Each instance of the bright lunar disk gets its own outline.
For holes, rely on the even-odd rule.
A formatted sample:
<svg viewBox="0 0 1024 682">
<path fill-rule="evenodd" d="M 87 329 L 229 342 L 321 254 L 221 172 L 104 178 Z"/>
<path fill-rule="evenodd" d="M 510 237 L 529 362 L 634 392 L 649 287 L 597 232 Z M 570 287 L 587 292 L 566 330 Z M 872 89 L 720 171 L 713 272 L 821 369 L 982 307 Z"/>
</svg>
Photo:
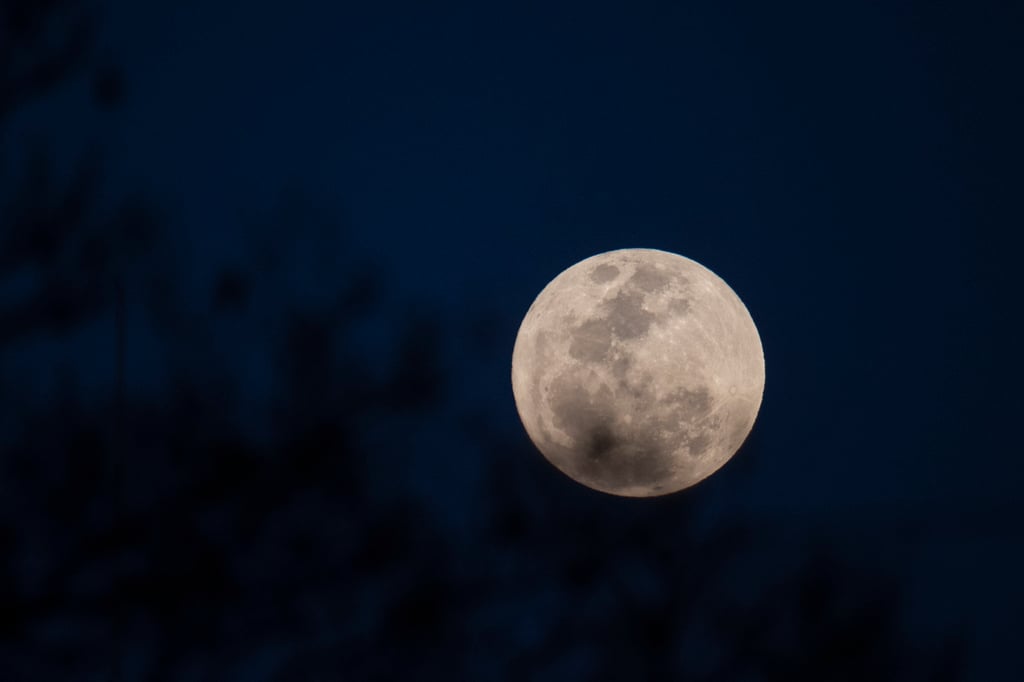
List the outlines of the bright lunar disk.
<svg viewBox="0 0 1024 682">
<path fill-rule="evenodd" d="M 695 261 L 667 252 L 649 249 L 623 249 L 595 255 L 563 271 L 541 291 L 525 316 L 518 333 L 512 357 L 512 385 L 517 409 L 531 440 L 551 463 L 576 481 L 602 492 L 633 497 L 664 495 L 689 487 L 712 474 L 735 454 L 751 430 L 761 403 L 765 378 L 763 351 L 758 332 L 744 304 L 722 279 Z"/>
</svg>

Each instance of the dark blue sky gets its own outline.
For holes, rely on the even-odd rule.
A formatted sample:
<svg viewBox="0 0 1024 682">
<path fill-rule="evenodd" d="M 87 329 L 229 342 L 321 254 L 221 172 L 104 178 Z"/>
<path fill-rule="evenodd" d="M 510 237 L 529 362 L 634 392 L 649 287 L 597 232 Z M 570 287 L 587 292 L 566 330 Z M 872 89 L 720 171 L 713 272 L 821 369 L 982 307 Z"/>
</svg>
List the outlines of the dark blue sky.
<svg viewBox="0 0 1024 682">
<path fill-rule="evenodd" d="M 287 10 L 258 4 L 131 9 L 116 17 L 110 40 L 127 58 L 131 99 L 111 122 L 119 141 L 113 168 L 163 199 L 180 222 L 196 282 L 216 266 L 238 260 L 249 222 L 274 209 L 282 192 L 294 187 L 337 218 L 340 229 L 403 290 L 428 294 L 457 318 L 460 306 L 484 307 L 502 319 L 507 346 L 531 298 L 562 268 L 599 250 L 647 245 L 683 253 L 718 271 L 741 294 L 762 330 L 769 370 L 762 438 L 795 446 L 771 466 L 781 480 L 814 476 L 814 484 L 787 500 L 764 501 L 784 509 L 796 503 L 885 503 L 950 495 L 991 497 L 1015 465 L 975 434 L 953 432 L 973 405 L 969 392 L 992 357 L 984 351 L 1000 321 L 991 285 L 991 237 L 1012 233 L 1012 216 L 989 204 L 991 161 L 969 158 L 990 120 L 970 111 L 985 104 L 956 69 L 990 67 L 983 55 L 958 55 L 941 9 L 920 17 L 913 8 L 801 4 L 790 8 L 652 3 L 629 7 L 511 5 L 505 8 L 446 2 L 418 8 L 392 3 L 359 9 L 298 2 Z M 984 444 L 972 459 L 988 465 L 964 467 L 964 454 L 948 446 L 951 438 Z M 507 392 L 506 378 L 495 370 L 493 392 Z"/>
<path fill-rule="evenodd" d="M 598 251 L 638 245 L 678 252 L 711 267 L 739 293 L 761 331 L 768 379 L 761 415 L 748 448 L 750 467 L 729 466 L 707 484 L 709 504 L 727 514 L 768 517 L 826 534 L 858 557 L 884 563 L 911 582 L 916 615 L 925 622 L 967 625 L 979 670 L 995 671 L 1020 635 L 1021 511 L 1019 313 L 1020 147 L 1022 10 L 1011 3 L 836 2 L 428 3 L 205 3 L 189 2 L 115 3 L 104 33 L 112 58 L 124 64 L 129 93 L 122 110 L 55 131 L 72 139 L 103 134 L 113 187 L 140 188 L 165 207 L 180 231 L 179 247 L 196 292 L 206 289 L 221 266 L 246 261 L 250 228 L 293 190 L 337 220 L 337 243 L 293 244 L 284 233 L 274 248 L 298 254 L 287 285 L 312 298 L 358 258 L 374 264 L 397 293 L 417 297 L 453 331 L 482 311 L 494 320 L 500 352 L 473 355 L 454 345 L 445 354 L 462 402 L 483 405 L 519 438 L 507 371 L 516 327 L 536 293 L 562 269 Z M 473 480 L 457 461 L 438 464 L 425 493 L 449 516 L 473 513 Z M 259 353 L 241 361 L 259 394 Z M 453 436 L 441 423 L 425 430 L 434 443 Z M 133 372 L 147 372 L 145 340 Z"/>
</svg>

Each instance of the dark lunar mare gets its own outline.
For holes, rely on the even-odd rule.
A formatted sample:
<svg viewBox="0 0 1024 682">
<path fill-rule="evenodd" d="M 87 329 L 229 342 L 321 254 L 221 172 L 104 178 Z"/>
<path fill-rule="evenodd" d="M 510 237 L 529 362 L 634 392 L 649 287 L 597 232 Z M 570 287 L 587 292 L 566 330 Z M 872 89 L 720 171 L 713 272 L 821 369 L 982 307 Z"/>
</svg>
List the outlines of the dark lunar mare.
<svg viewBox="0 0 1024 682">
<path fill-rule="evenodd" d="M 679 463 L 675 452 L 684 447 L 692 458 L 704 455 L 710 447 L 718 420 L 703 423 L 711 408 L 712 400 L 708 388 L 680 389 L 659 402 L 657 411 L 650 409 L 657 401 L 649 376 L 631 381 L 628 372 L 633 363 L 626 343 L 642 339 L 648 334 L 657 317 L 642 307 L 646 295 L 666 288 L 678 277 L 647 264 L 639 264 L 631 277 L 612 298 L 600 304 L 601 315 L 584 321 L 572 328 L 569 355 L 584 366 L 605 363 L 611 356 L 615 387 L 602 386 L 594 395 L 583 386 L 580 369 L 563 371 L 552 383 L 548 398 L 556 426 L 572 439 L 577 456 L 567 456 L 562 464 L 576 477 L 603 488 L 646 487 L 657 491 Z M 591 271 L 591 281 L 607 284 L 620 275 L 619 268 L 609 264 L 600 264 Z M 688 298 L 676 298 L 669 305 L 673 316 L 688 314 L 690 307 Z M 620 418 L 624 411 L 633 418 L 628 424 Z"/>
</svg>

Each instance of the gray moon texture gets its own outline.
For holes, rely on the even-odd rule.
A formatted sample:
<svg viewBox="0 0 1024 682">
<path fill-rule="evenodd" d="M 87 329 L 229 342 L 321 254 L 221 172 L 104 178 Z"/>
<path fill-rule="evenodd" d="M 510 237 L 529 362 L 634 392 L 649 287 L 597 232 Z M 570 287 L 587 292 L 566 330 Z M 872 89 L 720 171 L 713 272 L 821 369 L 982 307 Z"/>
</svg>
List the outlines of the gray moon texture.
<svg viewBox="0 0 1024 682">
<path fill-rule="evenodd" d="M 755 324 L 741 300 L 721 278 L 697 262 L 669 252 L 640 248 L 610 251 L 585 259 L 562 272 L 541 291 L 520 325 L 512 356 L 512 384 L 516 406 L 528 435 L 543 455 L 557 468 L 581 484 L 606 493 L 630 497 L 648 497 L 672 493 L 694 485 L 719 469 L 735 454 L 751 431 L 762 401 L 765 378 L 764 352 Z"/>
</svg>

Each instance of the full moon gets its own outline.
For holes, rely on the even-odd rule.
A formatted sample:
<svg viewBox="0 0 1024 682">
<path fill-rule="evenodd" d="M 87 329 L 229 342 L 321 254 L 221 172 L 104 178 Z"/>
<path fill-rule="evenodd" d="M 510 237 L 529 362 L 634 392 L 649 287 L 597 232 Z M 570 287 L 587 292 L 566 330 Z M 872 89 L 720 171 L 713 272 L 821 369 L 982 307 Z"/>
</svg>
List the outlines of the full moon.
<svg viewBox="0 0 1024 682">
<path fill-rule="evenodd" d="M 715 472 L 735 454 L 750 433 L 761 404 L 765 379 L 763 348 L 755 325 L 743 302 L 721 278 L 699 263 L 679 255 L 654 249 L 622 249 L 594 255 L 566 269 L 544 288 L 530 307 L 519 329 L 512 356 L 512 383 L 516 407 L 530 439 L 552 464 L 577 482 L 602 492 L 629 497 L 659 496 L 688 488 Z"/>
</svg>

